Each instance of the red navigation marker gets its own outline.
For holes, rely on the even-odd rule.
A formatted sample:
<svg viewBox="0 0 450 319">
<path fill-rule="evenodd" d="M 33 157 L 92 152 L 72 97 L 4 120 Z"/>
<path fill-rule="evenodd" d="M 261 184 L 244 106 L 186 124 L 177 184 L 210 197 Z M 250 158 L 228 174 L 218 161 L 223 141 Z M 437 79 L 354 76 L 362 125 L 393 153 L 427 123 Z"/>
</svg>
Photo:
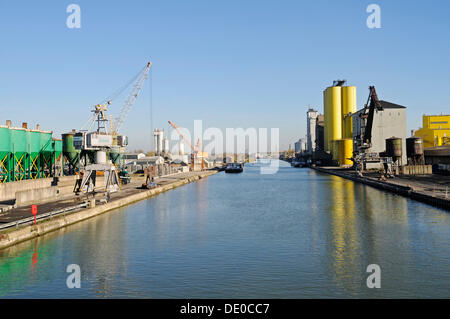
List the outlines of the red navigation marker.
<svg viewBox="0 0 450 319">
<path fill-rule="evenodd" d="M 31 208 L 31 212 L 33 216 L 34 214 L 34 223 L 36 226 L 36 221 L 37 209 L 37 205 L 32 205 Z"/>
</svg>

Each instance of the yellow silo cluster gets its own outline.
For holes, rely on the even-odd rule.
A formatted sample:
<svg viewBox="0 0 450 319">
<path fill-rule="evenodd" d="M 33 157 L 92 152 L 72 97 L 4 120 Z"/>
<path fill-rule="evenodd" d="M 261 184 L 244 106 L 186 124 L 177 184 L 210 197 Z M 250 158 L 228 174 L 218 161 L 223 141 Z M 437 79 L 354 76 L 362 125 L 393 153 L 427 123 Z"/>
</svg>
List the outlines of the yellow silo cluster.
<svg viewBox="0 0 450 319">
<path fill-rule="evenodd" d="M 352 165 L 353 162 L 348 159 L 352 157 L 353 153 L 353 131 L 351 114 L 355 113 L 357 108 L 356 91 L 356 86 L 330 86 L 324 92 L 324 146 L 326 151 L 331 153 L 333 157 L 333 160 L 337 161 L 341 166 L 346 165 Z"/>
</svg>

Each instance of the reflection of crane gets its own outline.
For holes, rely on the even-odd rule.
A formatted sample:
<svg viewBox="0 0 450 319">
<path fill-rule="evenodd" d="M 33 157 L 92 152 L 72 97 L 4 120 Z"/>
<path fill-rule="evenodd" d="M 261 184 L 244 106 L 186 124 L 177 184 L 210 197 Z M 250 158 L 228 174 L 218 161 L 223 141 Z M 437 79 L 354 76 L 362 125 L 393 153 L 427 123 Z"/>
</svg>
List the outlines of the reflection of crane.
<svg viewBox="0 0 450 319">
<path fill-rule="evenodd" d="M 188 145 L 191 149 L 192 151 L 192 158 L 191 162 L 192 168 L 194 168 L 194 164 L 196 160 L 196 159 L 200 158 L 201 160 L 201 169 L 204 170 L 204 163 L 203 159 L 204 155 L 201 151 L 201 143 L 200 138 L 199 138 L 197 143 L 195 147 L 194 147 L 188 139 L 183 135 L 179 129 L 180 128 L 173 123 L 174 122 L 169 121 L 168 122 L 176 131 L 180 136 Z"/>
</svg>

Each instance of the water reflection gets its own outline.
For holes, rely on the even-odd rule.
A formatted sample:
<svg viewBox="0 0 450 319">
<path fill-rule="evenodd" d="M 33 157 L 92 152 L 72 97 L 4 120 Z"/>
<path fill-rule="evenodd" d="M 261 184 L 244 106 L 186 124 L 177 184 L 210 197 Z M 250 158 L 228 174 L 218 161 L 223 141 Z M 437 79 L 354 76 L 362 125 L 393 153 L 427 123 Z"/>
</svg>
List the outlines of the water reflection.
<svg viewBox="0 0 450 319">
<path fill-rule="evenodd" d="M 283 165 L 276 175 L 260 175 L 258 165 L 248 165 L 243 175 L 220 174 L 167 192 L 150 199 L 15 246 L 0 252 L 0 295 L 8 297 L 96 297 L 220 298 L 385 297 L 449 297 L 450 267 L 448 236 L 450 215 L 443 211 L 362 185 L 306 169 L 294 169 Z M 376 291 L 366 288 L 366 266 L 373 263 L 380 264 L 382 271 L 382 289 Z M 77 264 L 81 267 L 82 289 L 68 289 L 65 285 L 67 276 L 66 267 L 70 264 Z"/>
<path fill-rule="evenodd" d="M 38 261 L 37 243 L 37 240 L 34 240 L 33 242 L 34 248 L 34 252 L 32 258 L 32 267 L 35 268 L 36 268 Z"/>
<path fill-rule="evenodd" d="M 127 238 L 128 234 L 127 216 L 119 211 L 104 215 L 95 222 L 89 224 L 85 232 L 84 236 L 77 236 L 77 241 L 73 243 L 77 252 L 73 262 L 80 265 L 82 272 L 82 280 L 91 281 L 95 284 L 93 288 L 99 297 L 110 297 L 117 282 L 117 277 L 126 276 L 127 272 L 126 253 Z M 84 246 L 85 242 L 95 243 L 94 245 Z"/>
<path fill-rule="evenodd" d="M 361 274 L 361 262 L 359 252 L 359 236 L 356 218 L 355 205 L 355 196 L 354 183 L 334 176 L 330 179 L 330 200 L 329 204 L 331 217 L 332 230 L 331 231 L 333 240 L 329 243 L 332 244 L 333 270 L 334 279 L 336 283 L 350 293 L 354 293 L 360 286 L 355 284 L 355 275 Z"/>
</svg>

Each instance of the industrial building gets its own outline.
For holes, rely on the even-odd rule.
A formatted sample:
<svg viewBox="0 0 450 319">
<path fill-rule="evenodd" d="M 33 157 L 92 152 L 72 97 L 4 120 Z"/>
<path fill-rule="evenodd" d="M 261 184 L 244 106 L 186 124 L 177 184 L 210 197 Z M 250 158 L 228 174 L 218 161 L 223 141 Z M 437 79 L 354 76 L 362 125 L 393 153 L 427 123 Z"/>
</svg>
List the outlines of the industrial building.
<svg viewBox="0 0 450 319">
<path fill-rule="evenodd" d="M 128 162 L 132 160 L 138 160 L 146 156 L 146 154 L 142 153 L 126 153 L 125 155 L 124 153 L 124 158 L 125 162 Z"/>
<path fill-rule="evenodd" d="M 182 161 L 186 163 L 189 163 L 190 161 L 190 156 L 186 155 L 180 155 L 172 154 L 171 156 L 172 162 L 178 161 Z"/>
<path fill-rule="evenodd" d="M 320 114 L 317 116 L 316 123 L 315 131 L 316 139 L 316 146 L 314 150 L 314 151 L 319 150 L 324 150 L 324 115 Z"/>
<path fill-rule="evenodd" d="M 386 151 L 386 139 L 393 137 L 402 139 L 402 153 L 401 162 L 403 165 L 407 165 L 406 142 L 406 134 L 407 130 L 406 125 L 406 107 L 396 104 L 381 100 L 380 101 L 383 111 L 375 111 L 373 119 L 372 138 L 370 152 L 378 153 Z M 360 121 L 364 121 L 363 116 L 364 109 L 361 109 L 352 115 L 353 123 L 353 136 L 356 138 L 361 135 L 361 129 L 365 125 Z"/>
<path fill-rule="evenodd" d="M 306 149 L 309 153 L 315 151 L 316 147 L 316 125 L 317 117 L 319 116 L 319 112 L 311 108 L 309 108 L 307 112 L 307 124 L 306 145 Z"/>
<path fill-rule="evenodd" d="M 306 145 L 305 139 L 301 138 L 296 142 L 294 144 L 294 149 L 295 153 L 300 153 L 306 151 L 307 148 Z"/>
<path fill-rule="evenodd" d="M 424 143 L 424 148 L 436 147 L 444 145 L 450 145 L 450 115 L 423 115 L 423 124 L 421 128 L 414 132 L 414 136 L 422 138 Z"/>
</svg>

